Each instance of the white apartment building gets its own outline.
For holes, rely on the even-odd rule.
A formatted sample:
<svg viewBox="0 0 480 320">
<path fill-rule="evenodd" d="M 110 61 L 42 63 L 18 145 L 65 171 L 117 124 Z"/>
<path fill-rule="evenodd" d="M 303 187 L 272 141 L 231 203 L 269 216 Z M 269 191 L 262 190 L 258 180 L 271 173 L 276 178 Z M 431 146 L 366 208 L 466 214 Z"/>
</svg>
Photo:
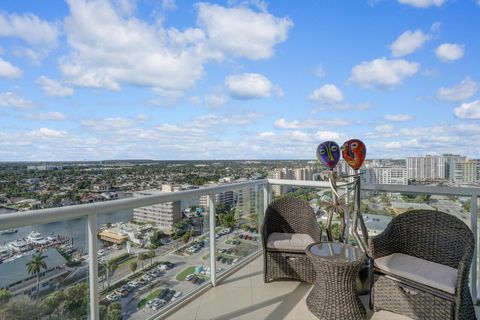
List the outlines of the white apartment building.
<svg viewBox="0 0 480 320">
<path fill-rule="evenodd" d="M 466 159 L 464 156 L 448 154 L 442 155 L 428 155 L 421 157 L 407 157 L 407 165 L 408 177 L 409 179 L 426 180 L 439 180 L 448 179 L 451 175 L 455 163 L 463 161 Z"/>
<path fill-rule="evenodd" d="M 178 222 L 182 219 L 181 204 L 179 200 L 174 202 L 167 202 L 161 203 L 146 207 L 134 208 L 134 219 L 139 221 L 148 222 L 154 222 L 156 226 L 162 229 L 168 229 L 172 228 L 173 224 Z M 163 194 L 164 192 L 157 190 L 145 190 L 133 193 L 134 196 L 142 196 L 159 194 Z"/>
<path fill-rule="evenodd" d="M 404 167 L 369 167 L 360 169 L 362 182 L 364 183 L 379 184 L 392 184 L 407 185 L 408 183 L 407 169 Z"/>
<path fill-rule="evenodd" d="M 459 162 L 454 163 L 453 167 L 452 182 L 462 184 L 476 184 L 480 183 L 480 160 L 469 159 Z"/>
</svg>

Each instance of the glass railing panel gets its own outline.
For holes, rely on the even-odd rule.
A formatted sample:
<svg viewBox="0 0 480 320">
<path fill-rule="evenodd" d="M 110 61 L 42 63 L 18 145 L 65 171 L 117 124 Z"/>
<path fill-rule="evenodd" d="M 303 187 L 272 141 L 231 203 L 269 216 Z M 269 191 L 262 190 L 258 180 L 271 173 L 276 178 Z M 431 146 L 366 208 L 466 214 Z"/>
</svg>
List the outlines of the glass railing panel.
<svg viewBox="0 0 480 320">
<path fill-rule="evenodd" d="M 40 317 L 64 319 L 79 319 L 87 317 L 89 313 L 88 254 L 86 218 L 76 219 L 38 225 L 20 227 L 0 230 L 0 314 L 3 319 L 36 319 Z M 2 214 L 7 214 L 14 211 L 2 209 Z"/>
<path fill-rule="evenodd" d="M 171 306 L 173 302 L 179 300 L 210 280 L 209 270 L 205 268 L 209 263 L 208 222 L 208 213 L 201 203 L 202 199 L 195 198 L 162 203 L 151 206 L 113 212 L 99 215 L 99 251 L 98 255 L 99 265 L 100 313 L 108 313 L 112 305 L 118 310 L 124 319 L 147 319 Z"/>
<path fill-rule="evenodd" d="M 220 275 L 234 267 L 248 257 L 257 252 L 261 249 L 260 224 L 263 218 L 263 197 L 262 186 L 257 187 L 248 187 L 216 195 L 216 257 L 215 255 L 217 271 Z"/>
</svg>

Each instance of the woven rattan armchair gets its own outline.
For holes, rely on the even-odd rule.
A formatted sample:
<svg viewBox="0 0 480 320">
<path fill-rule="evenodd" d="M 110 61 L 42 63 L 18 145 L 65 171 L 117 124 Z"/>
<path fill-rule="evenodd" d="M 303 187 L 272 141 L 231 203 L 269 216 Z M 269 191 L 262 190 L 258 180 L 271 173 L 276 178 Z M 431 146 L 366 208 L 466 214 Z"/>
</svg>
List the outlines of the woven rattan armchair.
<svg viewBox="0 0 480 320">
<path fill-rule="evenodd" d="M 382 234 L 370 239 L 369 244 L 369 249 L 373 262 L 373 271 L 371 297 L 371 304 L 375 311 L 385 310 L 405 315 L 413 319 L 476 319 L 469 287 L 469 272 L 475 247 L 474 236 L 468 226 L 459 219 L 446 213 L 430 210 L 413 210 L 393 218 Z"/>
<path fill-rule="evenodd" d="M 320 242 L 321 238 L 321 231 L 314 212 L 309 203 L 292 197 L 286 197 L 273 201 L 267 208 L 262 227 L 262 239 L 264 259 L 264 279 L 265 283 L 275 280 L 297 280 L 312 283 L 315 279 L 315 273 L 312 264 L 305 254 L 305 248 L 312 243 Z"/>
</svg>

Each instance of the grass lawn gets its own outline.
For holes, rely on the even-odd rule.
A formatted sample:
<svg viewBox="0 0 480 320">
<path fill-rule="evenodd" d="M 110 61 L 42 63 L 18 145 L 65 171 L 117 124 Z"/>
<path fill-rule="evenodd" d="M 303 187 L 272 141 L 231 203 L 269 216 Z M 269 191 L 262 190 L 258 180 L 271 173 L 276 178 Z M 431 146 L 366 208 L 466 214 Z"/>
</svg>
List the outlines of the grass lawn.
<svg viewBox="0 0 480 320">
<path fill-rule="evenodd" d="M 145 307 L 146 303 L 151 300 L 159 296 L 160 293 L 164 290 L 166 289 L 161 289 L 161 288 L 153 291 L 145 298 L 140 301 L 137 306 L 140 309 L 144 307 Z"/>
<path fill-rule="evenodd" d="M 195 266 L 190 266 L 181 272 L 176 276 L 176 280 L 180 281 L 184 281 L 187 275 L 191 274 L 195 272 Z"/>
</svg>

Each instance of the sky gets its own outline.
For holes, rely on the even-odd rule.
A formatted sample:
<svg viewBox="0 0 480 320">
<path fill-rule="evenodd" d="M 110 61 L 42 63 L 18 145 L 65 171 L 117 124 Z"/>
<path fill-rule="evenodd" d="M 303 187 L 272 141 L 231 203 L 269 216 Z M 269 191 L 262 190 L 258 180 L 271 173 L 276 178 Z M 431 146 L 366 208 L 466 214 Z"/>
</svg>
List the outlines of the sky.
<svg viewBox="0 0 480 320">
<path fill-rule="evenodd" d="M 0 6 L 0 161 L 52 161 L 125 159 L 186 160 L 219 159 L 314 159 L 316 147 L 325 140 L 332 140 L 340 144 L 351 138 L 361 139 L 367 146 L 367 158 L 402 158 L 415 155 L 453 153 L 480 159 L 480 57 L 480 0 L 424 0 L 288 1 L 236 0 L 201 2 L 162 0 L 61 1 L 57 0 L 3 0 Z"/>
</svg>

